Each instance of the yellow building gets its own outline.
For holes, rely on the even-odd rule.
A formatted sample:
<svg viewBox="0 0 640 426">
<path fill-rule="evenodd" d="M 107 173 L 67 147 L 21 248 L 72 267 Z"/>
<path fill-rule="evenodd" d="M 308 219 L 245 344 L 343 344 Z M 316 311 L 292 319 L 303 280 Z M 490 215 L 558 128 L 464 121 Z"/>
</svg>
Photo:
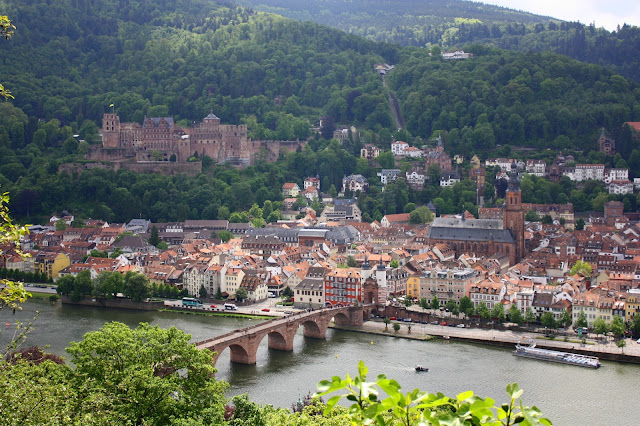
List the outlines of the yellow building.
<svg viewBox="0 0 640 426">
<path fill-rule="evenodd" d="M 51 278 L 55 281 L 58 277 L 61 270 L 71 265 L 70 259 L 67 254 L 60 252 L 40 252 L 36 257 L 34 266 L 37 271 L 42 274 L 43 273 L 47 275 L 47 277 Z"/>
<path fill-rule="evenodd" d="M 412 299 L 416 299 L 419 297 L 420 281 L 420 275 L 412 275 L 407 279 L 406 288 L 406 296 Z"/>
<path fill-rule="evenodd" d="M 630 289 L 627 296 L 625 306 L 625 322 L 631 322 L 636 314 L 640 313 L 640 290 L 636 289 Z"/>
</svg>

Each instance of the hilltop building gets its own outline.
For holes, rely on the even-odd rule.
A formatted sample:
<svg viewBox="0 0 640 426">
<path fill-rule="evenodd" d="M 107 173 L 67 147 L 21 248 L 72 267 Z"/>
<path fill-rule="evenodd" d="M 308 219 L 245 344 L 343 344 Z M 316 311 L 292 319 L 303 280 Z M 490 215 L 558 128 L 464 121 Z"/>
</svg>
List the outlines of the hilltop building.
<svg viewBox="0 0 640 426">
<path fill-rule="evenodd" d="M 101 161 L 145 163 L 149 162 L 186 163 L 192 157 L 202 158 L 206 155 L 218 163 L 228 163 L 245 166 L 253 163 L 256 155 L 262 147 L 266 150 L 266 161 L 275 161 L 282 150 L 292 152 L 304 143 L 296 141 L 253 141 L 248 138 L 247 126 L 243 124 L 239 125 L 220 124 L 220 119 L 212 112 L 204 118 L 201 123 L 193 127 L 185 128 L 177 125 L 172 117 L 146 117 L 142 124 L 129 122 L 121 122 L 117 113 L 105 113 L 102 122 L 102 147 L 91 147 L 87 156 L 89 159 Z"/>
</svg>

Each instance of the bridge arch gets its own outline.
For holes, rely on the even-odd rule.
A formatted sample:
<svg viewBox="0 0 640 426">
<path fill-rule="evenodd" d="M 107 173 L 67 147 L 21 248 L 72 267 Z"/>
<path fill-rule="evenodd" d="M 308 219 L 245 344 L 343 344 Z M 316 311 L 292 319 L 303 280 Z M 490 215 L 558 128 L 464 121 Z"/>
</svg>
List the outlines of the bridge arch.
<svg viewBox="0 0 640 426">
<path fill-rule="evenodd" d="M 310 320 L 302 321 L 301 325 L 303 326 L 303 335 L 306 337 L 320 339 L 325 339 L 328 326 L 328 321 Z"/>
</svg>

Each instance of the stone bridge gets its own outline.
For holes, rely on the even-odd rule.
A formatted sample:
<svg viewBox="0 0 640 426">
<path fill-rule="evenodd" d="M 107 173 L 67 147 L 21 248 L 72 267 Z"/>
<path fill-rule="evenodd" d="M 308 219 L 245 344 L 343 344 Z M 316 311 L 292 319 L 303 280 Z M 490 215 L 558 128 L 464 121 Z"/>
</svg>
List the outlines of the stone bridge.
<svg viewBox="0 0 640 426">
<path fill-rule="evenodd" d="M 310 338 L 325 339 L 328 326 L 333 319 L 337 325 L 361 326 L 366 319 L 370 318 L 372 312 L 376 309 L 375 305 L 365 305 L 363 306 L 356 306 L 325 308 L 313 311 L 293 314 L 283 318 L 274 319 L 257 325 L 238 330 L 210 339 L 195 343 L 198 349 L 208 349 L 213 352 L 213 359 L 214 365 L 219 356 L 226 348 L 230 349 L 230 361 L 235 363 L 248 364 L 255 364 L 257 350 L 264 336 L 268 335 L 268 348 L 277 350 L 288 351 L 293 351 L 294 337 L 299 327 L 303 327 L 304 336 Z"/>
</svg>

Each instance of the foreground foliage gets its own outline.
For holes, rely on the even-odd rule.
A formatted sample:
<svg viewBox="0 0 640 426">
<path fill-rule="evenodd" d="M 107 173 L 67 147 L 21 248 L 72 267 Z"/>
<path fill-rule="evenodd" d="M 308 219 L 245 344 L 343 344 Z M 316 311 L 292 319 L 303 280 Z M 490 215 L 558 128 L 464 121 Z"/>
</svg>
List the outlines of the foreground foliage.
<svg viewBox="0 0 640 426">
<path fill-rule="evenodd" d="M 72 342 L 68 350 L 74 367 L 47 361 L 35 363 L 30 351 L 25 357 L 12 357 L 11 362 L 0 363 L 0 424 L 168 424 L 186 422 L 193 424 L 218 424 L 223 423 L 226 383 L 213 378 L 214 369 L 210 352 L 198 350 L 189 343 L 190 336 L 175 328 L 161 329 L 144 323 L 132 331 L 126 324 L 114 322 L 105 325 L 101 330 L 87 333 L 82 342 Z"/>
<path fill-rule="evenodd" d="M 437 425 L 477 425 L 481 424 L 496 425 L 551 425 L 550 421 L 542 417 L 540 411 L 535 407 L 524 406 L 520 400 L 523 391 L 515 384 L 507 385 L 507 393 L 510 398 L 509 402 L 498 407 L 493 399 L 474 396 L 472 391 L 464 392 L 452 398 L 439 393 L 433 394 L 416 389 L 405 394 L 401 392 L 399 383 L 392 379 L 387 379 L 385 375 L 379 375 L 375 382 L 366 382 L 368 368 L 360 360 L 357 377 L 352 378 L 348 375 L 343 379 L 335 375 L 331 380 L 323 380 L 318 385 L 318 397 L 339 392 L 345 393 L 333 396 L 329 399 L 325 413 L 330 412 L 343 397 L 352 403 L 348 409 L 352 424 L 364 424 L 393 425 L 397 424 L 406 425 L 430 424 Z M 386 398 L 380 397 L 381 391 L 387 394 Z"/>
<path fill-rule="evenodd" d="M 14 225 L 9 213 L 8 205 L 9 201 L 8 193 L 2 193 L 0 196 L 0 246 L 10 244 L 19 247 L 20 238 L 28 232 L 25 227 L 21 227 Z M 25 302 L 30 295 L 24 288 L 22 284 L 5 278 L 0 278 L 0 305 L 0 309 L 7 307 L 14 310 L 19 309 L 19 305 Z M 19 255 L 22 252 L 18 251 Z"/>
</svg>

